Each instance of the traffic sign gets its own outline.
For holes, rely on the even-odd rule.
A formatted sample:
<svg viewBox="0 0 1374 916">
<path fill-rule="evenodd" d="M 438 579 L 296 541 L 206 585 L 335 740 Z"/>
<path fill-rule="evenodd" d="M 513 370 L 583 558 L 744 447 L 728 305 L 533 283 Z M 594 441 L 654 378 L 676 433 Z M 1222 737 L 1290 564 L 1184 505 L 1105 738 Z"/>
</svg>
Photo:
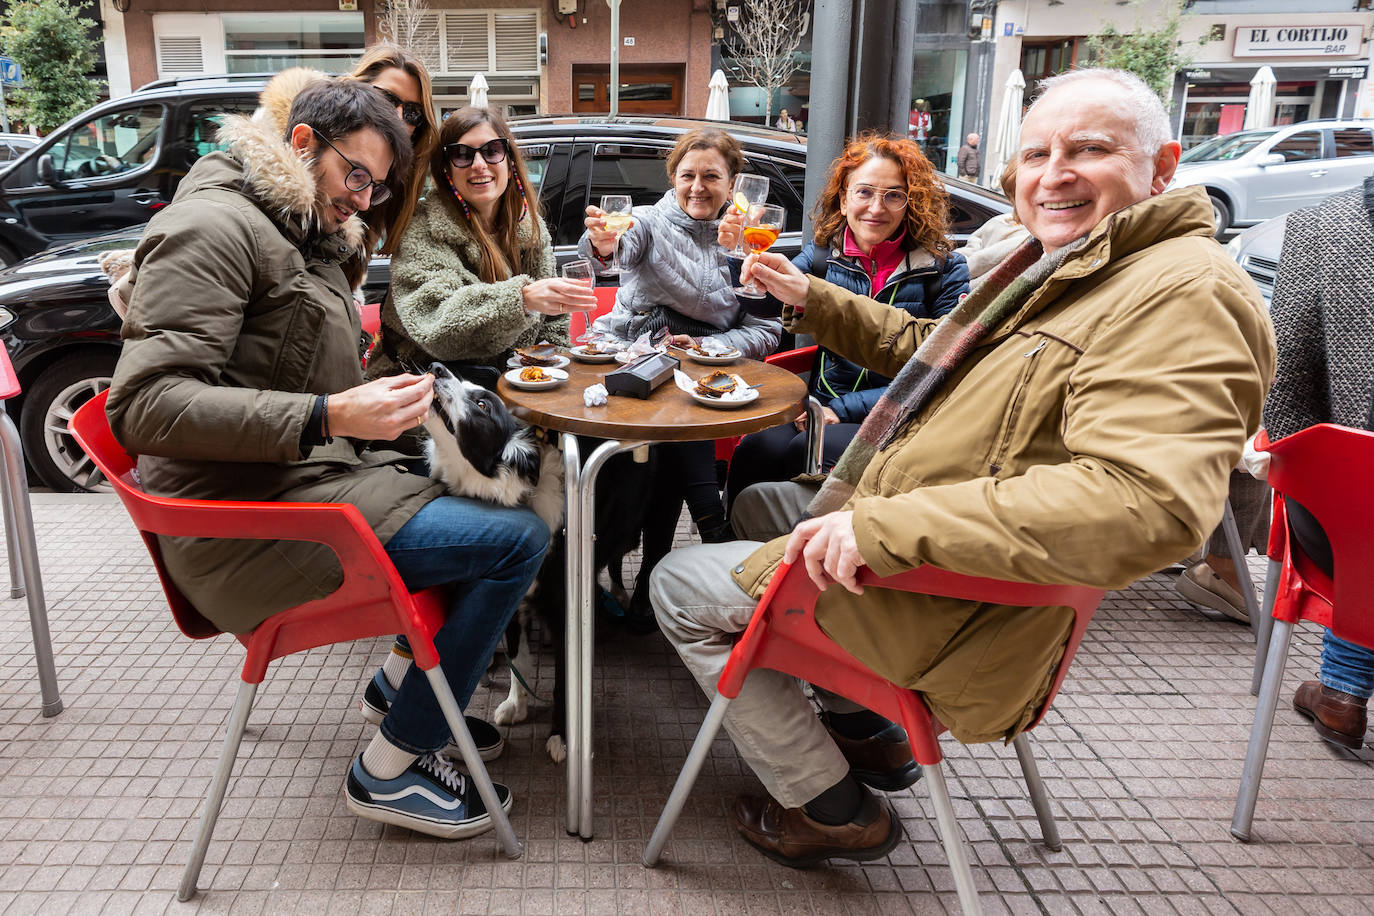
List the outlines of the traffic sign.
<svg viewBox="0 0 1374 916">
<path fill-rule="evenodd" d="M 11 58 L 0 56 L 0 82 L 6 87 L 23 87 L 23 82 L 21 68 L 19 64 Z"/>
</svg>

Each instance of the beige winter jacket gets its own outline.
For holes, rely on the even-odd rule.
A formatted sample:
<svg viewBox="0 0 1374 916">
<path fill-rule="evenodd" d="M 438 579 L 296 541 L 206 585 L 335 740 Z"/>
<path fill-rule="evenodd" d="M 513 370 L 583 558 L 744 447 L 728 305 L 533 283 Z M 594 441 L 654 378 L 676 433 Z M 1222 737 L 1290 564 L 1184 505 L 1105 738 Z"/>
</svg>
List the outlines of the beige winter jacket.
<svg viewBox="0 0 1374 916">
<path fill-rule="evenodd" d="M 991 332 L 900 437 L 870 462 L 849 505 L 860 552 L 868 567 L 885 576 L 925 563 L 972 576 L 1118 588 L 1186 556 L 1219 522 L 1229 477 L 1248 434 L 1255 432 L 1276 359 L 1272 328 L 1255 285 L 1214 241 L 1210 204 L 1201 189 L 1182 189 L 1148 199 L 1107 218 L 1017 314 Z M 1061 654 L 1071 615 L 1064 609 L 992 606 L 870 589 L 857 598 L 838 586 L 825 592 L 817 609 L 820 625 L 841 645 L 888 678 L 924 692 L 936 714 L 962 742 L 1010 739 L 1032 720 L 1049 686 L 1049 672 Z M 803 316 L 790 314 L 790 327 L 883 374 L 894 375 L 936 325 L 812 279 Z M 785 538 L 761 547 L 733 572 L 742 588 L 759 596 L 780 559 Z"/>
</svg>

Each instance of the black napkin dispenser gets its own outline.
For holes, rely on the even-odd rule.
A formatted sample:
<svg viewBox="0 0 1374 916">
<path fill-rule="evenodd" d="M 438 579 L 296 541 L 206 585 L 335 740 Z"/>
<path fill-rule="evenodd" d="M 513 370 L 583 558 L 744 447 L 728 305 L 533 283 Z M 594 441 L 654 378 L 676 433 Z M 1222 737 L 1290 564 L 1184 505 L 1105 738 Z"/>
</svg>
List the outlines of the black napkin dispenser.
<svg viewBox="0 0 1374 916">
<path fill-rule="evenodd" d="M 652 352 L 637 358 L 629 363 L 605 376 L 603 381 L 609 395 L 624 395 L 647 399 L 658 386 L 672 379 L 674 371 L 680 366 L 680 360 L 662 352 Z"/>
</svg>

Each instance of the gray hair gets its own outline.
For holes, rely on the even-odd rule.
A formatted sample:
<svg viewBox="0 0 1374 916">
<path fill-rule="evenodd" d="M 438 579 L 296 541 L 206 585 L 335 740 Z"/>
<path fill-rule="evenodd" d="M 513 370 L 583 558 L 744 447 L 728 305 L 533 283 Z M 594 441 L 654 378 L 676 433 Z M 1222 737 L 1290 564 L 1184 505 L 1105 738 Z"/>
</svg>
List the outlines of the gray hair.
<svg viewBox="0 0 1374 916">
<path fill-rule="evenodd" d="M 1071 70 L 1048 78 L 1040 82 L 1038 94 L 1027 114 L 1052 90 L 1090 80 L 1100 80 L 1112 83 L 1123 90 L 1127 97 L 1127 104 L 1134 117 L 1137 138 L 1146 153 L 1153 156 L 1167 143 L 1172 140 L 1172 131 L 1168 115 L 1160 98 L 1141 78 L 1125 70 L 1105 68 L 1087 68 Z"/>
</svg>

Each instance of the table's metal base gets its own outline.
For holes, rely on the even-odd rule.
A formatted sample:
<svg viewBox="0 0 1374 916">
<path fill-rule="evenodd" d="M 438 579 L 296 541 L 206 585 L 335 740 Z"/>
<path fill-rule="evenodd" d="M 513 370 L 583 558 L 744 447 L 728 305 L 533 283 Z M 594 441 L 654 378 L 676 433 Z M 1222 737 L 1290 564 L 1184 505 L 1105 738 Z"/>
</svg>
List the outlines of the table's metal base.
<svg viewBox="0 0 1374 916">
<path fill-rule="evenodd" d="M 596 575 L 594 560 L 596 481 L 601 469 L 613 455 L 647 446 L 649 441 L 603 441 L 582 464 L 576 435 L 563 432 L 562 439 L 565 481 L 567 562 L 565 575 L 568 600 L 566 625 L 567 729 L 567 833 L 592 840 L 593 717 L 592 688 Z M 815 398 L 808 398 L 808 473 L 816 473 L 820 466 L 824 427 L 821 406 Z"/>
</svg>

